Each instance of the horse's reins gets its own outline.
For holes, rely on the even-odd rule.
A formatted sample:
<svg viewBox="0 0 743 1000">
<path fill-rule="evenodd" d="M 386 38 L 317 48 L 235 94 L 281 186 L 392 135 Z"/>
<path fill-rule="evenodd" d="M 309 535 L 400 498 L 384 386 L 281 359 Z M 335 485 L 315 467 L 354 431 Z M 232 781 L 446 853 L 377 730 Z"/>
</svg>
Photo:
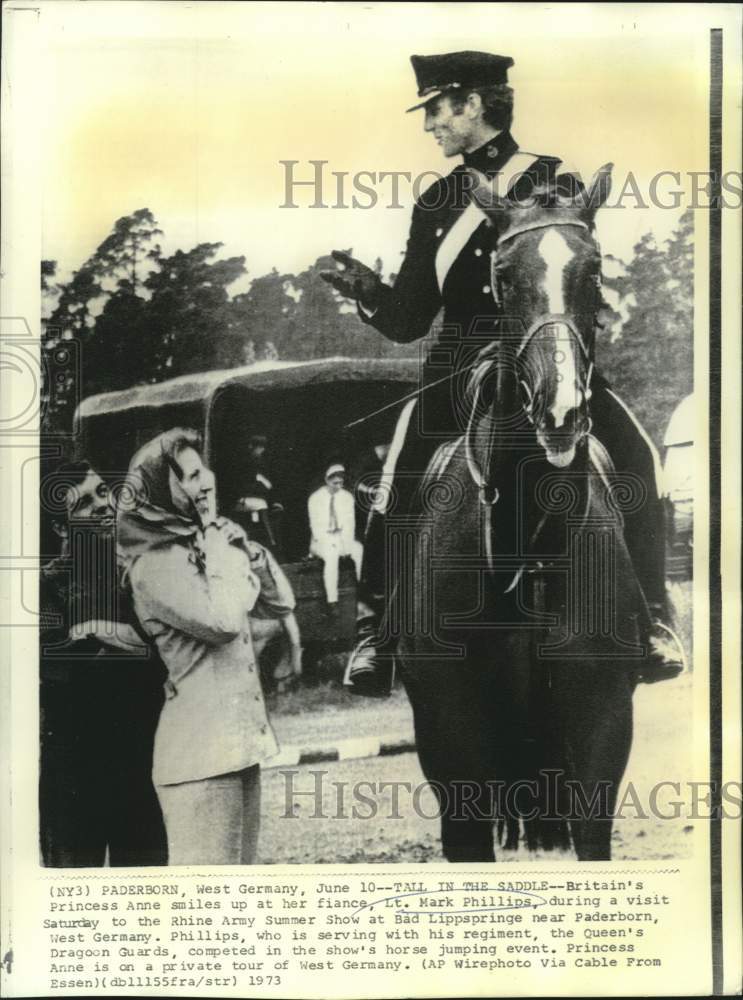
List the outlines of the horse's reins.
<svg viewBox="0 0 743 1000">
<path fill-rule="evenodd" d="M 552 323 L 564 325 L 572 332 L 588 364 L 586 379 L 581 388 L 586 400 L 591 399 L 591 382 L 594 368 L 594 364 L 580 332 L 572 319 L 565 314 L 541 314 L 530 326 L 521 341 L 515 356 L 520 357 L 538 332 Z M 470 442 L 472 428 L 477 409 L 478 387 L 475 386 L 473 405 L 465 434 L 465 449 L 469 471 L 480 492 L 481 503 L 491 505 L 497 502 L 499 495 L 497 488 L 490 485 L 474 458 Z M 470 367 L 484 366 L 483 376 L 477 381 L 480 382 L 496 362 L 495 358 L 488 361 L 480 360 Z M 531 404 L 524 409 L 528 419 L 532 424 Z M 492 454 L 492 445 L 489 441 L 486 458 L 488 462 Z M 590 433 L 590 424 L 587 433 Z"/>
<path fill-rule="evenodd" d="M 500 497 L 499 488 L 484 475 L 474 456 L 471 439 L 478 402 L 477 387 L 473 397 L 473 404 L 464 438 L 466 462 L 472 479 L 478 489 L 480 502 L 485 522 L 485 539 L 486 555 L 489 571 L 494 572 L 492 544 L 492 509 Z M 571 317 L 566 314 L 545 313 L 540 315 L 532 322 L 524 335 L 516 352 L 516 358 L 521 356 L 538 332 L 551 324 L 562 324 L 570 330 L 578 344 L 588 367 L 585 383 L 581 388 L 587 401 L 591 396 L 591 383 L 594 367 L 590 352 L 580 331 Z M 478 357 L 476 361 L 413 391 L 343 426 L 347 430 L 366 422 L 383 413 L 421 395 L 428 390 L 483 366 L 483 378 L 493 366 L 495 359 L 488 361 Z M 535 230 L 569 226 L 589 231 L 591 227 L 579 220 L 537 222 L 508 230 L 498 238 L 496 245 L 498 249 L 516 237 Z M 544 511 L 530 539 L 529 546 L 533 545 L 546 523 L 548 513 Z M 486 465 L 489 470 L 493 447 L 492 436 L 486 449 Z M 496 283 L 492 283 L 495 303 L 501 305 Z M 514 587 L 524 568 L 515 575 L 506 593 Z M 532 422 L 531 406 L 526 406 L 526 417 Z M 491 255 L 493 263 L 497 257 L 497 249 Z"/>
<path fill-rule="evenodd" d="M 343 429 L 347 430 L 366 422 L 387 411 L 396 408 L 429 390 L 443 383 L 459 377 L 468 372 L 473 370 L 483 363 L 482 358 L 470 363 L 443 377 L 418 388 L 367 414 L 343 425 Z M 574 334 L 586 359 L 590 358 L 582 336 L 577 328 L 569 318 L 560 318 L 560 314 L 545 314 L 546 320 L 540 319 L 529 328 L 520 347 L 517 352 L 517 357 L 521 354 L 529 342 L 540 328 L 550 322 L 560 322 L 569 327 Z M 590 398 L 590 381 L 593 371 L 593 362 L 589 360 L 589 372 L 586 382 L 586 398 Z"/>
<path fill-rule="evenodd" d="M 478 489 L 487 567 L 491 574 L 495 574 L 495 565 L 493 547 L 493 509 L 500 498 L 500 491 L 490 478 L 484 474 L 474 455 L 472 443 L 474 424 L 478 406 L 478 391 L 476 386 L 467 427 L 463 440 L 466 464 L 471 477 Z M 548 519 L 548 511 L 544 510 L 527 543 L 526 552 L 531 550 L 542 532 Z M 526 569 L 524 564 L 516 572 L 504 593 L 511 593 Z M 493 435 L 491 434 L 487 442 L 485 460 L 486 468 L 490 471 L 493 448 Z M 589 477 L 587 499 L 582 521 L 585 524 L 591 502 L 592 485 Z M 496 363 L 496 358 L 479 364 L 483 365 L 483 372 L 478 382 L 484 378 Z M 531 417 L 527 409 L 527 416 L 531 423 Z M 590 423 L 586 434 L 590 434 Z"/>
<path fill-rule="evenodd" d="M 418 396 L 432 388 L 472 370 L 483 362 L 478 360 L 424 386 L 419 387 L 411 392 L 371 412 L 344 425 L 345 431 L 361 424 Z M 589 379 L 594 367 L 582 336 L 577 328 L 569 317 L 545 314 L 546 318 L 540 317 L 528 330 L 516 355 L 521 354 L 539 328 L 549 322 L 562 322 L 570 328 L 580 345 L 585 358 L 589 361 Z M 507 231 L 499 237 L 496 244 L 498 248 L 518 236 L 528 232 L 546 228 L 565 227 L 575 227 L 590 231 L 590 226 L 579 220 L 562 220 L 549 222 L 534 223 Z M 494 299 L 499 305 L 499 299 L 495 284 L 493 284 Z M 491 256 L 496 257 L 496 250 Z"/>
<path fill-rule="evenodd" d="M 478 360 L 455 371 L 435 381 L 419 387 L 407 394 L 363 416 L 343 425 L 343 429 L 347 430 L 372 419 L 382 413 L 397 407 L 406 402 L 419 396 L 438 385 L 459 377 L 463 374 L 476 368 L 482 361 Z"/>
<path fill-rule="evenodd" d="M 492 509 L 500 498 L 499 489 L 482 470 L 475 458 L 472 445 L 473 428 L 478 406 L 479 388 L 478 383 L 473 394 L 473 404 L 464 438 L 465 456 L 469 473 L 478 490 L 482 513 L 487 564 L 490 572 L 494 573 L 494 562 L 492 542 Z M 580 331 L 572 318 L 566 314 L 544 313 L 533 320 L 523 337 L 516 352 L 516 359 L 522 355 L 539 331 L 552 324 L 559 324 L 568 328 L 575 339 L 588 366 L 585 382 L 581 387 L 585 400 L 591 399 L 591 382 L 595 363 Z M 494 273 L 498 250 L 513 239 L 528 232 L 560 226 L 572 226 L 588 231 L 590 227 L 579 219 L 532 223 L 507 231 L 497 240 L 496 249 L 491 254 Z M 527 550 L 533 546 L 544 527 L 549 514 L 544 510 L 529 540 Z M 493 448 L 492 433 L 487 443 L 485 459 L 486 467 L 490 471 Z M 480 363 L 485 366 L 478 382 L 480 384 L 497 359 Z M 514 576 L 505 593 L 510 592 L 516 585 L 523 572 L 523 566 Z M 527 417 L 532 424 L 533 397 L 529 390 L 530 401 L 525 410 Z M 497 282 L 493 280 L 492 284 L 496 304 L 500 305 Z M 591 427 L 590 422 L 586 434 L 590 433 Z"/>
</svg>

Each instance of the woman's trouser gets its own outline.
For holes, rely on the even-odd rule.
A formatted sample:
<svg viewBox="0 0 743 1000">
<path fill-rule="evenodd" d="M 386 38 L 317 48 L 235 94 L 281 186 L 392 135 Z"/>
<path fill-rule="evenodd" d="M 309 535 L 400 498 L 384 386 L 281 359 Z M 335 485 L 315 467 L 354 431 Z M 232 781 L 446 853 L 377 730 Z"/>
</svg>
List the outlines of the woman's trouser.
<svg viewBox="0 0 743 1000">
<path fill-rule="evenodd" d="M 261 787 L 259 764 L 240 771 L 184 783 L 156 786 L 165 822 L 168 844 L 169 865 L 218 864 L 252 864 L 255 860 L 259 832 Z"/>
</svg>

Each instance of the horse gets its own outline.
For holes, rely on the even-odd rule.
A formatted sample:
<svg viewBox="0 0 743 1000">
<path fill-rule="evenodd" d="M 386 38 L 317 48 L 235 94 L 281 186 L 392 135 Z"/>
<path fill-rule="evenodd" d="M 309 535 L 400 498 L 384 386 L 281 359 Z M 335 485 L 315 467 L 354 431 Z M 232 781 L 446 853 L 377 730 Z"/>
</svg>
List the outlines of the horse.
<svg viewBox="0 0 743 1000">
<path fill-rule="evenodd" d="M 531 205 L 513 204 L 493 196 L 484 178 L 474 178 L 473 195 L 493 225 L 492 288 L 502 319 L 499 336 L 482 347 L 463 371 L 459 397 L 466 429 L 457 439 L 440 446 L 425 473 L 415 517 L 389 519 L 388 557 L 399 576 L 388 625 L 398 637 L 397 659 L 413 711 L 418 760 L 438 799 L 443 854 L 451 862 L 495 861 L 495 833 L 512 849 L 523 834 L 529 849 L 573 846 L 579 860 L 605 860 L 611 857 L 612 815 L 632 743 L 633 664 L 642 652 L 640 641 L 643 599 L 622 534 L 622 515 L 639 501 L 634 484 L 615 474 L 609 456 L 592 434 L 590 408 L 595 332 L 601 297 L 601 255 L 593 234 L 595 213 L 608 197 L 612 166 L 599 169 L 588 188 L 569 198 L 534 199 Z"/>
</svg>

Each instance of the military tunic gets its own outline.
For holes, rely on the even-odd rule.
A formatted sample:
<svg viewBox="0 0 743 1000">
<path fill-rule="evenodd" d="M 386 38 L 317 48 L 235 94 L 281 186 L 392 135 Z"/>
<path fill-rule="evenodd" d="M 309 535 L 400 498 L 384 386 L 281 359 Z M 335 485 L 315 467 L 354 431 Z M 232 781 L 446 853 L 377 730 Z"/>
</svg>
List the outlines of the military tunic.
<svg viewBox="0 0 743 1000">
<path fill-rule="evenodd" d="M 497 231 L 469 195 L 471 183 L 468 167 L 494 178 L 497 194 L 522 203 L 536 189 L 545 187 L 558 194 L 576 196 L 583 188 L 579 177 L 565 168 L 560 158 L 522 152 L 509 132 L 503 131 L 475 152 L 464 155 L 464 163 L 426 189 L 415 205 L 405 257 L 393 286 L 380 285 L 377 308 L 370 314 L 359 308 L 362 318 L 394 342 L 411 342 L 424 337 L 443 308 L 443 324 L 422 362 L 422 391 L 416 409 L 403 411 L 410 423 L 395 432 L 400 441 L 395 461 L 396 511 L 411 510 L 417 484 L 438 444 L 464 433 L 468 412 L 462 404 L 468 366 L 482 347 L 498 337 L 501 318 L 491 287 L 491 255 Z M 605 445 L 618 472 L 631 472 L 644 482 L 647 500 L 635 513 L 625 516 L 625 534 L 642 587 L 651 603 L 660 604 L 664 596 L 663 518 L 656 481 L 657 456 L 652 443 L 625 405 L 595 371 L 591 409 L 595 434 Z M 372 560 L 365 560 L 365 575 L 376 576 Z"/>
<path fill-rule="evenodd" d="M 371 315 L 361 310 L 362 318 L 389 339 L 403 343 L 424 338 L 443 306 L 443 323 L 435 343 L 429 349 L 423 365 L 423 385 L 440 384 L 421 396 L 420 426 L 426 436 L 442 439 L 462 431 L 457 402 L 462 390 L 461 380 L 445 378 L 464 366 L 474 353 L 497 335 L 498 312 L 491 288 L 491 252 L 493 245 L 493 226 L 471 197 L 470 167 L 497 179 L 497 192 L 512 199 L 524 199 L 537 186 L 574 183 L 558 176 L 559 158 L 522 152 L 509 132 L 502 132 L 478 150 L 465 156 L 465 162 L 422 193 L 414 208 L 405 257 L 393 286 L 380 285 L 378 306 Z"/>
</svg>

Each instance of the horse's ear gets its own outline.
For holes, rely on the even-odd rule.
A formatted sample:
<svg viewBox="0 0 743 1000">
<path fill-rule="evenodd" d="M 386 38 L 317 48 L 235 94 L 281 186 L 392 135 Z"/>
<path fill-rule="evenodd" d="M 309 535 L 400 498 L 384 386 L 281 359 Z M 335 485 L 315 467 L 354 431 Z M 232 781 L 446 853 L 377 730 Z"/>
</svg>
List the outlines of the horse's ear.
<svg viewBox="0 0 743 1000">
<path fill-rule="evenodd" d="M 611 190 L 613 163 L 606 163 L 598 169 L 592 178 L 587 190 L 582 193 L 580 200 L 584 214 L 592 219 L 598 210 L 607 200 Z"/>
<path fill-rule="evenodd" d="M 497 177 L 493 182 L 484 174 L 471 168 L 467 168 L 467 174 L 469 178 L 469 189 L 475 202 L 491 221 L 502 219 L 509 206 L 508 200 L 500 196 L 493 185 L 497 184 Z"/>
</svg>

